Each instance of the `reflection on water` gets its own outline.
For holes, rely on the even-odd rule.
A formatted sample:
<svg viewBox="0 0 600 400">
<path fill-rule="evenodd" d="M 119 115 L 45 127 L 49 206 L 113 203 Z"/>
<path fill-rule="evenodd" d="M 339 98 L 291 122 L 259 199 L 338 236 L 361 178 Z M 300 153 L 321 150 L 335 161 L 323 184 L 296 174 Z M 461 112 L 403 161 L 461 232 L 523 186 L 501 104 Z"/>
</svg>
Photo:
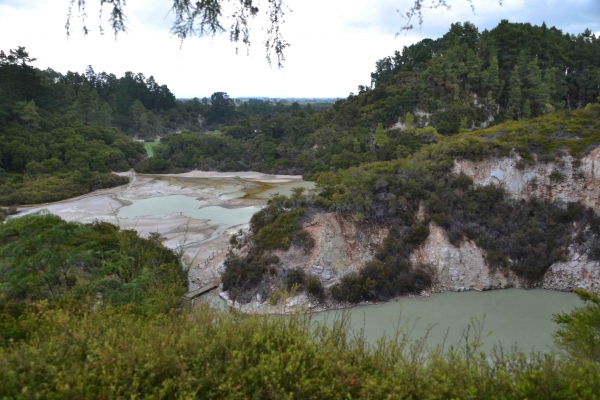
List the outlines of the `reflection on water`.
<svg viewBox="0 0 600 400">
<path fill-rule="evenodd" d="M 185 195 L 173 195 L 167 196 L 157 197 L 139 200 L 133 200 L 131 205 L 121 207 L 118 211 L 118 216 L 124 218 L 156 215 L 160 215 L 169 213 L 180 212 L 184 213 L 190 211 L 195 210 L 208 203 Z"/>
<path fill-rule="evenodd" d="M 386 334 L 394 333 L 400 315 L 405 323 L 408 319 L 410 324 L 415 323 L 412 337 L 416 339 L 425 335 L 428 326 L 436 324 L 429 336 L 428 345 L 433 346 L 442 343 L 448 329 L 447 345 L 455 345 L 460 341 L 462 331 L 467 328 L 472 317 L 482 321 L 485 313 L 484 332 L 493 332 L 485 341 L 484 349 L 488 350 L 500 343 L 506 349 L 515 344 L 524 351 L 548 351 L 552 341 L 552 334 L 558 326 L 551 321 L 552 313 L 567 312 L 582 304 L 575 294 L 546 290 L 505 289 L 482 292 L 471 291 L 458 293 L 452 292 L 438 294 L 428 298 L 403 299 L 379 305 L 355 307 L 350 310 L 353 328 L 357 330 L 364 326 L 367 339 L 372 343 Z M 342 312 L 338 310 L 319 313 L 314 316 L 316 321 L 332 320 Z"/>
<path fill-rule="evenodd" d="M 184 215 L 197 219 L 207 219 L 211 225 L 218 225 L 224 227 L 229 227 L 244 224 L 249 222 L 253 214 L 261 210 L 261 206 L 254 206 L 230 209 L 218 206 L 212 206 L 184 212 Z"/>
</svg>

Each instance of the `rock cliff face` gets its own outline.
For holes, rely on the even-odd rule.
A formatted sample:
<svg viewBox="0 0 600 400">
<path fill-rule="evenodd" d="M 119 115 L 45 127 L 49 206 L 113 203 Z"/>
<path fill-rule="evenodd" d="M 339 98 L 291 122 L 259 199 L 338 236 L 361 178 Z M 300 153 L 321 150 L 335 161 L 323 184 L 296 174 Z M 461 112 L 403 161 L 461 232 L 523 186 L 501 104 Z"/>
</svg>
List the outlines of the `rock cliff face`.
<svg viewBox="0 0 600 400">
<path fill-rule="evenodd" d="M 411 260 L 414 265 L 430 265 L 435 272 L 433 292 L 449 291 L 482 290 L 499 289 L 511 287 L 520 288 L 531 288 L 535 287 L 563 291 L 569 291 L 578 288 L 600 293 L 600 262 L 588 260 L 586 255 L 580 255 L 574 248 L 570 248 L 568 258 L 565 262 L 559 262 L 552 265 L 540 282 L 532 283 L 518 277 L 514 272 L 490 269 L 485 260 L 485 252 L 474 243 L 470 241 L 464 241 L 458 246 L 452 245 L 443 229 L 433 224 L 429 224 L 430 234 L 424 243 L 411 255 Z"/>
<path fill-rule="evenodd" d="M 517 154 L 510 158 L 490 159 L 478 162 L 463 160 L 455 161 L 453 173 L 463 173 L 473 179 L 476 184 L 484 185 L 493 184 L 501 186 L 516 198 L 521 199 L 539 198 L 548 201 L 578 202 L 591 208 L 600 215 L 600 146 L 581 159 L 576 159 L 570 156 L 564 156 L 558 161 L 547 163 L 537 163 L 531 166 L 517 167 L 521 164 L 525 165 Z"/>
<path fill-rule="evenodd" d="M 492 269 L 487 265 L 485 252 L 472 241 L 464 241 L 457 246 L 451 244 L 443 228 L 431 223 L 429 227 L 430 234 L 426 240 L 410 257 L 414 267 L 428 265 L 435 271 L 432 292 L 500 289 L 511 287 L 535 287 L 563 291 L 570 291 L 577 287 L 600 294 L 600 262 L 589 260 L 585 254 L 579 254 L 576 247 L 569 248 L 567 260 L 553 264 L 540 281 L 533 283 L 519 277 L 513 271 Z M 565 156 L 553 162 L 527 165 L 518 156 L 474 162 L 465 160 L 456 160 L 453 173 L 464 173 L 473 179 L 476 184 L 483 185 L 495 184 L 501 186 L 517 199 L 537 198 L 544 201 L 579 202 L 600 213 L 600 149 L 597 148 L 581 159 Z M 315 240 L 315 246 L 308 251 L 293 247 L 289 250 L 275 252 L 285 268 L 301 268 L 307 273 L 314 275 L 327 287 L 339 282 L 344 275 L 357 270 L 373 258 L 376 250 L 388 234 L 389 227 L 364 224 L 338 218 L 332 213 L 317 213 L 303 227 Z M 309 305 L 312 310 L 332 308 L 334 304 L 313 305 L 304 294 L 289 300 L 291 308 Z M 251 306 L 265 313 L 265 302 L 259 302 Z M 424 219 L 425 208 L 420 207 L 417 218 Z"/>
<path fill-rule="evenodd" d="M 415 265 L 430 265 L 435 272 L 433 291 L 438 292 L 448 291 L 483 290 L 496 289 L 510 287 L 518 287 L 522 286 L 515 274 L 511 271 L 502 272 L 490 270 L 485 261 L 485 252 L 474 243 L 470 241 L 463 241 L 458 247 L 451 244 L 444 230 L 431 222 L 429 226 L 430 235 L 426 240 L 411 256 L 411 262 Z"/>
<path fill-rule="evenodd" d="M 578 254 L 576 248 L 569 248 L 568 260 L 553 264 L 540 282 L 531 283 L 509 270 L 499 270 L 490 268 L 486 262 L 485 251 L 471 241 L 464 241 L 458 246 L 451 244 L 444 229 L 430 222 L 429 228 L 430 234 L 426 240 L 411 256 L 411 261 L 414 266 L 430 265 L 435 273 L 432 292 L 503 289 L 512 287 L 517 288 L 531 288 L 535 287 L 563 291 L 569 291 L 578 288 L 600 293 L 600 262 L 588 260 L 585 254 Z M 310 251 L 294 248 L 284 252 L 276 252 L 285 268 L 300 267 L 306 272 L 318 277 L 326 287 L 338 283 L 345 274 L 357 270 L 368 261 L 372 259 L 376 250 L 388 233 L 388 229 L 383 227 L 365 226 L 351 221 L 339 220 L 333 213 L 318 213 L 304 227 L 315 240 L 316 244 Z"/>
<path fill-rule="evenodd" d="M 275 253 L 281 260 L 285 268 L 294 268 L 298 267 L 319 278 L 326 287 L 330 286 L 338 282 L 347 273 L 358 270 L 364 263 L 372 259 L 376 249 L 387 235 L 388 229 L 384 227 L 362 225 L 356 222 L 337 219 L 334 213 L 318 213 L 312 217 L 310 221 L 303 227 L 315 240 L 315 246 L 309 251 L 292 247 L 289 251 Z"/>
<path fill-rule="evenodd" d="M 580 288 L 600 293 L 600 262 L 588 260 L 586 254 L 579 254 L 575 248 L 569 249 L 568 260 L 553 264 L 540 282 L 532 283 L 518 277 L 511 271 L 492 270 L 485 261 L 485 252 L 472 241 L 464 241 L 458 246 L 452 245 L 442 227 L 430 224 L 430 234 L 425 243 L 412 254 L 411 260 L 414 265 L 430 265 L 435 272 L 433 292 L 445 291 L 486 290 L 513 287 L 537 287 L 565 291 Z M 473 179 L 476 184 L 483 185 L 493 184 L 501 186 L 517 199 L 537 198 L 544 201 L 579 202 L 593 209 L 600 215 L 600 147 L 580 159 L 565 156 L 555 162 L 526 165 L 518 156 L 474 162 L 466 160 L 456 160 L 453 173 L 464 173 Z M 315 239 L 316 245 L 309 253 L 293 250 L 278 254 L 286 267 L 301 267 L 320 278 L 326 287 L 337 283 L 344 274 L 357 270 L 373 257 L 375 250 L 388 233 L 387 228 L 360 225 L 349 221 L 340 221 L 332 213 L 319 213 L 304 227 Z"/>
<path fill-rule="evenodd" d="M 510 158 L 493 159 L 477 162 L 462 160 L 455 160 L 454 173 L 463 173 L 473 179 L 476 184 L 482 185 L 495 184 L 502 187 L 517 199 L 530 199 L 535 198 L 547 201 L 578 202 L 593 209 L 596 213 L 600 215 L 600 148 L 597 148 L 579 160 L 569 156 L 564 156 L 560 160 L 548 163 L 540 163 L 519 168 L 519 164 L 523 164 L 518 155 Z M 588 260 L 586 254 L 578 254 L 576 249 L 570 247 L 567 261 L 554 264 L 544 276 L 540 285 L 544 288 L 564 291 L 580 288 L 600 293 L 600 263 Z M 468 261 L 456 262 L 456 257 L 452 259 L 457 269 L 469 276 L 467 272 L 473 270 L 473 262 L 478 259 L 477 256 L 463 258 Z M 432 238 L 430 237 L 424 247 L 429 249 L 423 259 L 435 262 L 435 246 L 428 244 Z M 506 279 L 506 286 L 525 286 L 527 284 L 509 275 Z M 479 282 L 482 288 L 486 288 L 488 280 L 484 279 Z M 447 286 L 456 290 L 457 284 Z M 491 283 L 489 288 L 496 288 L 495 284 Z M 499 287 L 504 287 L 498 280 Z M 436 262 L 443 262 L 441 258 Z"/>
</svg>

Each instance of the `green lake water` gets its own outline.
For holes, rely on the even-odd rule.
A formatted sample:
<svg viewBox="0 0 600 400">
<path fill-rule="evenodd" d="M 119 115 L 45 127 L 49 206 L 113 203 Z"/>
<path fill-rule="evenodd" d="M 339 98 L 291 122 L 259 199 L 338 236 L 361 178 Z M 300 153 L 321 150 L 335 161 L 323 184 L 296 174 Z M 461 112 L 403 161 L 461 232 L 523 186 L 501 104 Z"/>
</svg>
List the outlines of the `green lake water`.
<svg viewBox="0 0 600 400">
<path fill-rule="evenodd" d="M 433 346 L 443 343 L 446 335 L 445 345 L 455 345 L 459 343 L 462 333 L 469 325 L 472 317 L 482 321 L 485 313 L 484 330 L 486 334 L 492 332 L 484 341 L 484 350 L 490 350 L 495 344 L 501 344 L 505 350 L 516 344 L 520 349 L 527 352 L 531 350 L 548 352 L 552 343 L 552 334 L 558 326 L 551 320 L 553 313 L 570 311 L 575 307 L 582 304 L 574 293 L 568 293 L 546 290 L 505 289 L 480 292 L 474 291 L 440 293 L 427 298 L 402 299 L 379 305 L 356 307 L 349 309 L 353 329 L 357 330 L 364 327 L 366 337 L 371 344 L 386 334 L 393 333 L 401 315 L 403 324 L 415 325 L 411 338 L 417 339 L 425 335 L 429 325 L 435 325 L 429 335 L 428 345 Z M 315 321 L 330 321 L 341 314 L 339 310 L 314 314 Z"/>
<path fill-rule="evenodd" d="M 138 200 L 134 200 L 131 205 L 125 206 L 119 209 L 118 216 L 124 218 L 128 218 L 157 215 L 180 212 L 184 215 L 195 219 L 208 220 L 209 224 L 214 225 L 218 225 L 224 228 L 248 223 L 254 213 L 258 212 L 262 208 L 259 206 L 254 206 L 238 208 L 226 208 L 218 206 L 213 206 L 203 207 L 207 202 L 183 195 L 172 195 Z"/>
</svg>

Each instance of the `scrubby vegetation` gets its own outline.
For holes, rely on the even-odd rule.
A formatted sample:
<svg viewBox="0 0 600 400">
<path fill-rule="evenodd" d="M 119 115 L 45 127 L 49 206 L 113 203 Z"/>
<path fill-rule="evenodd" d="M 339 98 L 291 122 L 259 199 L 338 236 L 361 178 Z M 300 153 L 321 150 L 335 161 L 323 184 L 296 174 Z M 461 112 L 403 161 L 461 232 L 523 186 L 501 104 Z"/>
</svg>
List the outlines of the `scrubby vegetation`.
<svg viewBox="0 0 600 400">
<path fill-rule="evenodd" d="M 356 303 L 363 301 L 378 301 L 385 300 L 405 294 L 414 293 L 418 294 L 423 290 L 431 286 L 433 273 L 426 267 L 413 268 L 409 259 L 410 254 L 414 248 L 425 240 L 429 233 L 426 225 L 416 224 L 410 228 L 405 228 L 403 232 L 396 228 L 392 229 L 372 261 L 367 263 L 356 273 L 352 273 L 344 276 L 339 284 L 332 286 L 330 290 L 333 298 L 338 301 Z"/>
<path fill-rule="evenodd" d="M 191 314 L 187 312 L 143 315 L 132 312 L 126 307 L 107 307 L 92 311 L 66 306 L 56 308 L 43 302 L 31 304 L 19 318 L 10 320 L 10 328 L 28 334 L 8 341 L 5 329 L 0 347 L 0 395 L 9 398 L 42 398 L 57 397 L 80 398 L 122 398 L 127 397 L 162 398 L 350 398 L 569 398 L 594 399 L 600 390 L 600 371 L 597 363 L 585 357 L 572 360 L 551 355 L 527 354 L 516 351 L 479 352 L 479 335 L 469 335 L 458 347 L 429 349 L 408 334 L 409 327 L 402 327 L 395 339 L 383 339 L 376 345 L 369 344 L 361 334 L 350 329 L 347 319 L 337 320 L 333 325 L 317 324 L 308 316 L 297 315 L 282 317 L 248 315 L 202 307 Z"/>
<path fill-rule="evenodd" d="M 553 321 L 559 324 L 559 329 L 553 334 L 555 341 L 564 354 L 574 360 L 583 359 L 591 360 L 597 363 L 600 361 L 600 296 L 578 289 L 574 290 L 585 305 L 569 313 L 562 313 L 553 315 Z"/>
<path fill-rule="evenodd" d="M 153 235 L 148 239 L 139 238 L 134 230 L 122 230 L 107 222 L 97 222 L 88 225 L 66 222 L 54 215 L 45 212 L 11 219 L 0 226 L 0 306 L 8 312 L 15 312 L 33 302 L 43 300 L 53 303 L 78 304 L 82 307 L 135 304 L 139 310 L 152 310 L 156 306 L 174 308 L 177 296 L 184 294 L 187 284 L 187 274 L 179 260 L 171 251 L 162 246 L 159 235 Z"/>
</svg>

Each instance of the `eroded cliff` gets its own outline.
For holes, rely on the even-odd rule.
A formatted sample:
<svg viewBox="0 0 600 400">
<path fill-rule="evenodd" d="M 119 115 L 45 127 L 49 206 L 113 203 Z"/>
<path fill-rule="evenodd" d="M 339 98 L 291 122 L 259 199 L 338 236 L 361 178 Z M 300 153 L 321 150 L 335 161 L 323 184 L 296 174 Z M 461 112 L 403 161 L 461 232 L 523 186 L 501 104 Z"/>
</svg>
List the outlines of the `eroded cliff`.
<svg viewBox="0 0 600 400">
<path fill-rule="evenodd" d="M 457 174 L 463 173 L 473 179 L 476 184 L 483 185 L 494 184 L 500 186 L 517 199 L 528 199 L 535 198 L 546 201 L 577 202 L 593 209 L 596 213 L 600 215 L 600 147 L 597 147 L 579 160 L 567 154 L 550 162 L 538 162 L 534 164 L 526 164 L 517 153 L 511 157 L 501 158 L 493 158 L 477 162 L 466 160 L 455 160 L 453 172 Z"/>
</svg>

